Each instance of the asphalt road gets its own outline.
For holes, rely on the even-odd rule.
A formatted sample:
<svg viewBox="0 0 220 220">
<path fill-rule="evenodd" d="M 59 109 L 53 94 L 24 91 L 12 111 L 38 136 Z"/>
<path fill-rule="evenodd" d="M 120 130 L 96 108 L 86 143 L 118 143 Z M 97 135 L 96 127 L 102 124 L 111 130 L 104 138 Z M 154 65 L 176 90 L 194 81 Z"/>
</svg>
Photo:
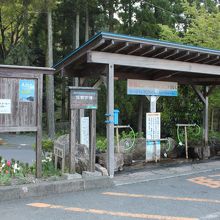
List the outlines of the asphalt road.
<svg viewBox="0 0 220 220">
<path fill-rule="evenodd" d="M 35 143 L 35 135 L 28 135 L 11 133 L 0 133 L 0 137 L 4 142 L 4 144 L 1 144 L 0 147 L 0 154 L 4 159 L 11 160 L 12 158 L 21 162 L 23 162 L 31 164 L 35 162 L 36 153 L 35 152 L 33 146 Z"/>
<path fill-rule="evenodd" d="M 40 220 L 44 219 L 49 220 L 98 220 L 150 219 L 163 220 L 182 220 L 209 219 L 220 220 L 220 171 L 214 172 L 206 172 L 193 175 L 184 176 L 152 181 L 143 183 L 135 183 L 106 189 L 57 195 L 45 198 L 36 198 L 0 203 L 0 220 Z"/>
</svg>

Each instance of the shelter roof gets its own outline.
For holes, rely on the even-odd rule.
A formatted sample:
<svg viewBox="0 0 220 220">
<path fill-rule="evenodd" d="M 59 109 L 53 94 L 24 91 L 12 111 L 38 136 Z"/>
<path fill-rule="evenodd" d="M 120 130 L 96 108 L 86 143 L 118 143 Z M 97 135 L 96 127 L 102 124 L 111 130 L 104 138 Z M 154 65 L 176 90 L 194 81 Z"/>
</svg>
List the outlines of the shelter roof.
<svg viewBox="0 0 220 220">
<path fill-rule="evenodd" d="M 10 65 L 0 65 L 0 73 L 6 74 L 10 72 L 10 73 L 21 74 L 25 74 L 25 73 L 29 74 L 33 73 L 34 74 L 54 74 L 55 69 L 47 67 L 42 67 L 26 66 Z"/>
<path fill-rule="evenodd" d="M 220 84 L 220 50 L 216 50 L 177 43 L 152 39 L 104 32 L 100 32 L 94 36 L 80 47 L 73 51 L 62 60 L 53 66 L 56 70 L 56 72 L 62 69 L 68 74 L 74 76 L 83 77 L 87 76 L 94 77 L 103 73 L 107 63 L 115 64 L 115 76 L 119 79 L 125 79 L 129 78 L 154 80 L 175 81 L 184 84 L 203 84 L 207 85 L 216 84 Z"/>
</svg>

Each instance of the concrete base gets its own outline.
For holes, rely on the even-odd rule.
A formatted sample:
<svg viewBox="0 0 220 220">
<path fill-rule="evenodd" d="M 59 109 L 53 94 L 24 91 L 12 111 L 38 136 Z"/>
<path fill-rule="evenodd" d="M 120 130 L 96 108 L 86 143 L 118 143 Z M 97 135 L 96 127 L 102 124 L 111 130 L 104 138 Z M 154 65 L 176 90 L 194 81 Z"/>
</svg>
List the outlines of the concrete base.
<svg viewBox="0 0 220 220">
<path fill-rule="evenodd" d="M 82 172 L 82 176 L 83 178 L 90 177 L 98 177 L 102 176 L 102 173 L 97 171 L 93 172 L 85 171 Z"/>
<path fill-rule="evenodd" d="M 65 173 L 63 175 L 65 179 L 70 180 L 79 179 L 83 178 L 81 177 L 83 176 L 77 173 L 73 174 Z"/>
<path fill-rule="evenodd" d="M 0 202 L 4 201 L 34 197 L 39 197 L 52 195 L 61 193 L 72 192 L 81 191 L 98 188 L 113 187 L 114 185 L 113 180 L 108 177 L 101 176 L 97 177 L 91 177 L 83 179 L 64 180 L 60 181 L 50 182 L 46 182 L 35 184 L 31 184 L 12 186 L 0 186 Z"/>
</svg>

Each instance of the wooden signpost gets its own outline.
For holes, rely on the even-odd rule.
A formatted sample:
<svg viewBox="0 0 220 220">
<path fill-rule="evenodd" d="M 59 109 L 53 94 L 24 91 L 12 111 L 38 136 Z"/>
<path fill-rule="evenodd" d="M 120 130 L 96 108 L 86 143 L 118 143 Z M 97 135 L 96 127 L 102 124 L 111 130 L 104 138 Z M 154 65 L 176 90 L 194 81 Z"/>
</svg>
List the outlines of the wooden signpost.
<svg viewBox="0 0 220 220">
<path fill-rule="evenodd" d="M 147 97 L 147 98 L 150 102 L 150 113 L 147 113 L 146 118 L 146 161 L 155 161 L 160 160 L 160 141 L 163 140 L 167 140 L 165 139 L 161 139 L 160 134 L 161 125 L 160 120 L 160 113 L 156 113 L 156 107 L 157 101 L 160 96 L 172 96 L 174 97 L 178 95 L 178 85 L 176 82 L 154 81 L 148 80 L 144 80 L 128 79 L 127 82 L 127 94 L 132 95 L 142 95 Z"/>
<path fill-rule="evenodd" d="M 43 74 L 53 74 L 54 69 L 50 68 L 32 67 L 14 66 L 0 65 L 0 133 L 7 132 L 36 132 L 36 177 L 41 177 L 42 170 L 41 163 L 42 145 L 41 147 L 42 135 L 42 104 L 43 82 Z"/>
<path fill-rule="evenodd" d="M 98 89 L 94 88 L 86 87 L 69 87 L 70 91 L 70 98 L 71 120 L 70 139 L 69 143 L 70 143 L 69 149 L 70 157 L 69 172 L 71 173 L 75 173 L 76 171 L 75 166 L 75 162 L 76 140 L 76 127 L 77 111 L 80 109 L 86 109 L 91 110 L 90 113 L 90 125 L 89 152 L 89 171 L 94 173 L 95 169 L 95 164 L 96 142 L 96 114 L 98 95 Z"/>
</svg>

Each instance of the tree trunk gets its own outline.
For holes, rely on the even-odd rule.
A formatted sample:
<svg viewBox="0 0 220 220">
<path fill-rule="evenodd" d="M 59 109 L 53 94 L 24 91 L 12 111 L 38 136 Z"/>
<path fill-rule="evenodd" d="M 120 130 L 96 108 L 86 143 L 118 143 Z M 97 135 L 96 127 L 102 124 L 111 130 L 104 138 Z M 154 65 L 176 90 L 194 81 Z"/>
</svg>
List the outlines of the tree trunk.
<svg viewBox="0 0 220 220">
<path fill-rule="evenodd" d="M 108 4 L 109 12 L 109 32 L 113 32 L 114 30 L 114 1 L 110 0 L 109 0 Z"/>
<path fill-rule="evenodd" d="M 80 17 L 79 10 L 77 10 L 76 19 L 76 23 L 75 38 L 75 48 L 78 48 L 79 46 L 79 19 Z"/>
<path fill-rule="evenodd" d="M 28 58 L 28 45 L 29 41 L 28 26 L 28 4 L 27 0 L 25 0 L 23 1 L 24 11 L 24 35 L 23 33 L 24 39 L 24 46 L 25 54 L 23 62 L 23 65 L 27 66 L 29 65 Z"/>
<path fill-rule="evenodd" d="M 54 139 L 55 135 L 55 131 L 54 114 L 54 76 L 52 75 L 48 75 L 50 76 L 46 76 L 46 85 L 47 111 L 47 122 L 48 134 L 49 138 Z M 48 55 L 47 62 L 48 60 L 48 65 L 50 68 L 53 64 L 53 40 L 52 33 L 53 35 L 52 24 L 52 12 L 49 8 L 48 10 L 48 18 L 47 16 L 48 22 Z"/>
<path fill-rule="evenodd" d="M 85 19 L 85 40 L 86 42 L 89 38 L 89 17 L 88 4 L 88 0 L 86 2 L 85 17 L 86 21 Z"/>
</svg>

